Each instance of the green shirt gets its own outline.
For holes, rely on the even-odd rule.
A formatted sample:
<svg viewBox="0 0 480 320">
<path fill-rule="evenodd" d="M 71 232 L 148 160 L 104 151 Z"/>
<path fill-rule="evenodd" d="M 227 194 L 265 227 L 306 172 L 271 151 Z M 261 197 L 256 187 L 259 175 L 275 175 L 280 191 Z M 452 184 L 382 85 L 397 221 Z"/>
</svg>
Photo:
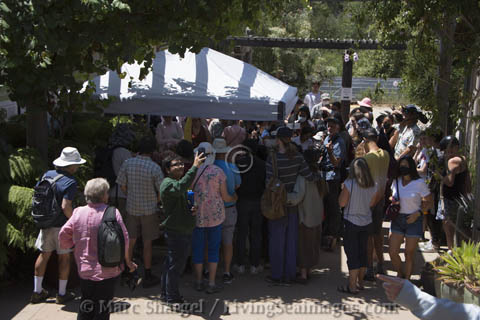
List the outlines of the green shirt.
<svg viewBox="0 0 480 320">
<path fill-rule="evenodd" d="M 194 228 L 196 224 L 195 216 L 193 216 L 187 205 L 187 192 L 194 180 L 197 172 L 197 167 L 192 167 L 179 181 L 168 177 L 164 179 L 160 186 L 160 194 L 166 219 L 163 223 L 167 230 L 187 235 L 192 234 Z"/>
</svg>

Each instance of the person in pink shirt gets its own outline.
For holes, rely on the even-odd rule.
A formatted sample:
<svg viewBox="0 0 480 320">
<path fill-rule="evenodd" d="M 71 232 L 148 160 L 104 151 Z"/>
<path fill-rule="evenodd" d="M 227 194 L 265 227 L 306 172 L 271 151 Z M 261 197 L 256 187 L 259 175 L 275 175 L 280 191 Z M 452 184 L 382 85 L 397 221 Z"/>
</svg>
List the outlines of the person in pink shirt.
<svg viewBox="0 0 480 320">
<path fill-rule="evenodd" d="M 58 236 L 61 249 L 68 249 L 74 247 L 74 255 L 81 283 L 81 289 L 82 295 L 78 319 L 109 319 L 109 302 L 113 299 L 115 283 L 122 271 L 122 267 L 104 267 L 98 262 L 97 245 L 97 234 L 104 213 L 108 207 L 108 198 L 109 184 L 104 178 L 95 178 L 87 182 L 84 192 L 87 204 L 86 206 L 79 207 L 74 210 L 72 216 L 61 229 Z M 116 218 L 122 229 L 125 241 L 125 262 L 132 273 L 138 267 L 130 260 L 128 247 L 129 241 L 128 233 L 121 216 L 120 212 L 116 209 Z"/>
<path fill-rule="evenodd" d="M 207 142 L 202 142 L 194 152 L 203 153 L 206 158 L 205 162 L 197 171 L 196 177 L 193 183 L 192 189 L 194 193 L 194 204 L 196 208 L 196 226 L 193 231 L 192 238 L 192 261 L 194 265 L 196 278 L 195 289 L 198 291 L 205 291 L 207 293 L 214 293 L 218 292 L 222 289 L 215 285 L 215 279 L 217 267 L 219 259 L 219 251 L 221 242 L 222 228 L 222 224 L 225 219 L 225 212 L 224 201 L 237 201 L 237 194 L 232 196 L 228 193 L 226 181 L 226 176 L 221 168 L 213 164 L 215 157 L 215 152 L 211 144 Z M 208 286 L 202 282 L 202 268 L 204 260 L 204 254 L 205 242 L 207 242 L 209 278 Z"/>
</svg>

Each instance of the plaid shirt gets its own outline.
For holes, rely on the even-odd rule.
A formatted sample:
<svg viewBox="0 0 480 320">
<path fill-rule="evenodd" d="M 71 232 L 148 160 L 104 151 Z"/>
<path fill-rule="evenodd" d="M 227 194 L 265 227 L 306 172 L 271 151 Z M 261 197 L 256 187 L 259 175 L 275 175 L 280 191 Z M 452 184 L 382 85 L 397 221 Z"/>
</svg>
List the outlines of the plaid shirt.
<svg viewBox="0 0 480 320">
<path fill-rule="evenodd" d="M 140 216 L 155 214 L 157 205 L 159 198 L 159 192 L 161 183 L 164 177 L 163 173 L 160 167 L 148 157 L 144 156 L 139 156 L 125 160 L 123 163 L 118 174 L 116 182 L 121 186 L 127 186 L 127 198 L 126 209 L 129 215 Z"/>
</svg>

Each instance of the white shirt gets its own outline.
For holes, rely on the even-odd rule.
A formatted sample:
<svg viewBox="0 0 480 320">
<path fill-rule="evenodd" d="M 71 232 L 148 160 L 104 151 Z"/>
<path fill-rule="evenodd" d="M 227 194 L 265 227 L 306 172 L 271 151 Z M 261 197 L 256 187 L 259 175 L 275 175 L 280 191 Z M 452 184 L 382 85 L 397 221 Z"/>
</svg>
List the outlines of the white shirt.
<svg viewBox="0 0 480 320">
<path fill-rule="evenodd" d="M 313 147 L 314 145 L 313 141 L 312 139 L 308 139 L 304 142 L 302 143 L 299 136 L 292 138 L 292 142 L 301 147 L 303 151 L 307 150 L 309 147 Z"/>
<path fill-rule="evenodd" d="M 320 92 L 316 93 L 310 92 L 305 96 L 304 100 L 304 104 L 308 106 L 310 111 L 311 116 L 312 115 L 313 109 L 314 106 L 322 102 L 321 98 L 321 94 Z"/>
<path fill-rule="evenodd" d="M 406 186 L 403 187 L 402 178 L 398 178 L 399 193 L 400 201 L 400 213 L 405 214 L 413 214 L 421 211 L 421 200 L 427 196 L 431 193 L 427 185 L 423 179 L 418 179 L 410 181 Z M 395 179 L 391 186 L 392 192 L 392 196 L 398 200 L 397 185 Z"/>
</svg>

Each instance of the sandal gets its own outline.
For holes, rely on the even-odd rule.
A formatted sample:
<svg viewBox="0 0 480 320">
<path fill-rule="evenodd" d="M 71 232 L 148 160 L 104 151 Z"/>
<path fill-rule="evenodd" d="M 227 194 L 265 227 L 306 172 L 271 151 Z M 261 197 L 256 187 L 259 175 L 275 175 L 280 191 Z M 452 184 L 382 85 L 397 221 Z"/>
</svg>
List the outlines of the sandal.
<svg viewBox="0 0 480 320">
<path fill-rule="evenodd" d="M 358 291 L 352 291 L 348 285 L 345 285 L 337 287 L 337 290 L 342 293 L 353 294 L 358 294 Z"/>
</svg>

